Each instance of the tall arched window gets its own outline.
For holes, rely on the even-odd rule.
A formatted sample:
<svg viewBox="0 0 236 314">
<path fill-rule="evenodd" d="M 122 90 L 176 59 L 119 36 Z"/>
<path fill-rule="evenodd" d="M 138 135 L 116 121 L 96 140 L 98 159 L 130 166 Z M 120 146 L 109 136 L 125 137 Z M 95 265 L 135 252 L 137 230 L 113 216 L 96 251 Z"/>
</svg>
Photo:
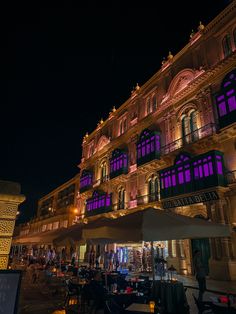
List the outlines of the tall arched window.
<svg viewBox="0 0 236 314">
<path fill-rule="evenodd" d="M 223 39 L 222 43 L 224 55 L 224 57 L 226 57 L 230 55 L 232 51 L 231 44 L 231 39 L 229 34 L 227 34 Z"/>
<path fill-rule="evenodd" d="M 128 169 L 128 158 L 127 153 L 119 149 L 115 149 L 112 154 L 112 158 L 110 160 L 110 178 L 113 178 L 123 173 L 123 174 L 127 173 Z"/>
<path fill-rule="evenodd" d="M 236 70 L 231 71 L 233 72 L 228 73 L 222 82 L 220 92 L 216 94 L 216 102 L 220 126 L 223 127 L 230 124 L 235 122 L 236 120 Z"/>
<path fill-rule="evenodd" d="M 151 131 L 147 129 L 145 129 L 141 134 L 138 142 L 137 143 L 137 164 L 140 165 L 152 160 L 160 157 L 160 133 L 155 131 Z"/>
<path fill-rule="evenodd" d="M 156 111 L 157 107 L 157 98 L 155 94 L 152 98 L 152 105 L 153 111 Z"/>
<path fill-rule="evenodd" d="M 118 194 L 118 209 L 124 209 L 125 207 L 125 190 L 123 187 L 119 189 Z"/>
<path fill-rule="evenodd" d="M 197 120 L 197 116 L 198 114 L 196 110 L 192 110 L 182 116 L 181 120 L 182 132 L 183 143 L 185 143 L 187 144 L 194 141 L 198 139 L 198 133 Z"/>
<path fill-rule="evenodd" d="M 107 165 L 106 161 L 103 161 L 101 164 L 101 181 L 103 182 L 107 180 Z"/>
<path fill-rule="evenodd" d="M 152 111 L 152 109 L 150 97 L 148 97 L 146 104 L 147 111 L 146 109 L 147 112 L 147 115 L 151 113 Z"/>
<path fill-rule="evenodd" d="M 149 179 L 148 184 L 148 194 L 149 202 L 153 202 L 158 200 L 158 178 L 153 176 L 153 177 Z"/>
</svg>

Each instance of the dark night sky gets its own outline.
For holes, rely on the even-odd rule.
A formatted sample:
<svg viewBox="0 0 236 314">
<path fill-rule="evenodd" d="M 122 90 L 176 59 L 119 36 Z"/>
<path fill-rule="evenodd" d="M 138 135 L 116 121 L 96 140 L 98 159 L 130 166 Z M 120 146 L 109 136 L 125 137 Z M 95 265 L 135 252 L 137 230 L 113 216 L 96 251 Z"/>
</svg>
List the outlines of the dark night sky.
<svg viewBox="0 0 236 314">
<path fill-rule="evenodd" d="M 0 58 L 1 68 L 1 121 L 0 125 L 1 137 L 1 167 L 0 178 L 4 180 L 17 181 L 22 184 L 22 192 L 28 199 L 21 207 L 20 221 L 24 221 L 35 213 L 37 199 L 72 177 L 78 172 L 77 166 L 81 157 L 81 144 L 84 133 L 93 131 L 101 117 L 106 118 L 113 105 L 119 106 L 129 97 L 131 89 L 138 81 L 140 86 L 160 68 L 162 57 L 167 55 L 170 49 L 174 55 L 187 43 L 192 29 L 196 30 L 200 20 L 205 24 L 209 23 L 230 1 L 189 1 L 187 5 L 184 1 L 152 1 L 148 0 L 141 3 L 136 1 L 86 1 L 79 7 L 69 7 L 66 3 L 60 7 L 22 6 L 22 2 L 3 12 L 2 44 L 6 38 L 6 43 L 1 49 L 5 56 Z M 169 15 L 176 12 L 174 19 Z"/>
</svg>

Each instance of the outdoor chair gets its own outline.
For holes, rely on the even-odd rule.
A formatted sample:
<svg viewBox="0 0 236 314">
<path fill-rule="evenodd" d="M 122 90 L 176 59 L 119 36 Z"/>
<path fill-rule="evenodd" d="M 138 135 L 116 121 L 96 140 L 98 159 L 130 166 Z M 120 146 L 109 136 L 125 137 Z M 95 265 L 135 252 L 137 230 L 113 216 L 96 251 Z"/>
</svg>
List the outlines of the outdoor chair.
<svg viewBox="0 0 236 314">
<path fill-rule="evenodd" d="M 79 300 L 79 295 L 78 290 L 72 287 L 71 282 L 68 278 L 66 281 L 65 279 L 66 289 L 66 296 L 64 306 L 66 307 L 69 303 L 70 299 L 76 297 L 77 301 L 78 304 Z"/>
<path fill-rule="evenodd" d="M 212 302 L 209 302 L 199 301 L 193 293 L 192 295 L 193 297 L 198 310 L 198 313 L 201 314 L 213 313 L 212 308 Z"/>
</svg>

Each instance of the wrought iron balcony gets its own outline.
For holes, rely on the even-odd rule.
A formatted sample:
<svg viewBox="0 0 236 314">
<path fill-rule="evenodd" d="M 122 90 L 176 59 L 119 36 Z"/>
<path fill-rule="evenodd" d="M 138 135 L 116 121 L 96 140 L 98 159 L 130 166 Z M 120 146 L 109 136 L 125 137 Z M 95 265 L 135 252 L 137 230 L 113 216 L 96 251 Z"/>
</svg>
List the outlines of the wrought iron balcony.
<svg viewBox="0 0 236 314">
<path fill-rule="evenodd" d="M 210 123 L 188 134 L 183 137 L 176 140 L 166 145 L 162 146 L 161 151 L 161 155 L 166 155 L 187 145 L 190 144 L 194 143 L 200 140 L 200 139 L 208 137 L 216 133 L 217 127 L 217 125 L 213 123 Z"/>
</svg>

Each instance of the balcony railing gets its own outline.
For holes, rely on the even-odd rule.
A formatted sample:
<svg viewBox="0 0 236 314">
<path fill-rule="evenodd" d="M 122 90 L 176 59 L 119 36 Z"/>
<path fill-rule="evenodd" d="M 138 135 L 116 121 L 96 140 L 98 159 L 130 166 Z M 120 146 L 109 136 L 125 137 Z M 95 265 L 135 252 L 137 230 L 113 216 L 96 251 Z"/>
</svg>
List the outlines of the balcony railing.
<svg viewBox="0 0 236 314">
<path fill-rule="evenodd" d="M 232 170 L 234 171 L 227 172 L 226 175 L 226 179 L 228 184 L 232 184 L 236 183 L 236 170 Z"/>
<path fill-rule="evenodd" d="M 145 195 L 137 196 L 137 205 L 142 205 L 154 202 L 159 200 L 159 198 L 157 194 L 155 193 L 153 194 L 149 194 Z"/>
<path fill-rule="evenodd" d="M 214 134 L 215 132 L 216 134 L 217 126 L 217 125 L 213 123 L 210 123 L 198 129 L 193 132 L 188 134 L 183 137 L 176 140 L 164 146 L 162 146 L 161 151 L 161 155 L 165 155 L 170 153 L 181 148 L 182 147 L 189 144 L 194 143 L 203 138 L 205 138 Z"/>
</svg>

